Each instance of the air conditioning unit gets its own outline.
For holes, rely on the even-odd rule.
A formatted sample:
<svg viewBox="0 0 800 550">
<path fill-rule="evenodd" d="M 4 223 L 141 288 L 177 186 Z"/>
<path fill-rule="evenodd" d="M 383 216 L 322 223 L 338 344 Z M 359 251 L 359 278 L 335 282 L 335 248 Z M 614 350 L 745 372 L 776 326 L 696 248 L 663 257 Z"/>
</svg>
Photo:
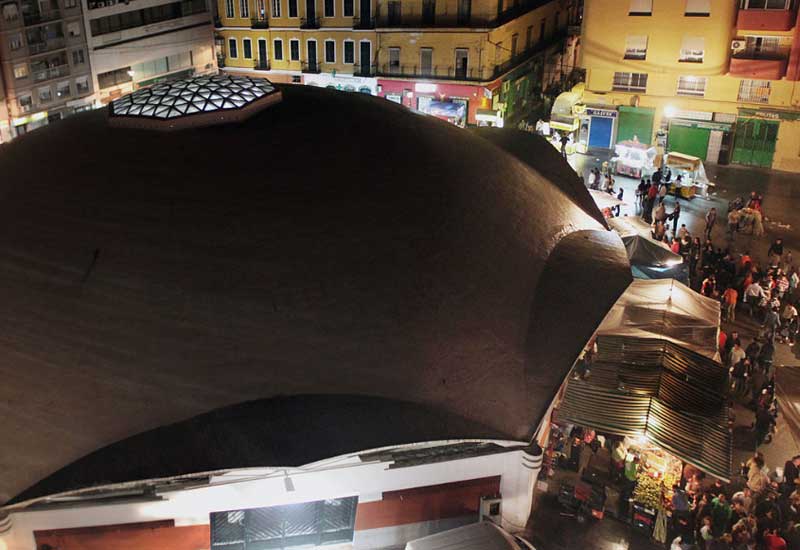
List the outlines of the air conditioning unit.
<svg viewBox="0 0 800 550">
<path fill-rule="evenodd" d="M 742 39 L 732 40 L 731 49 L 733 54 L 744 52 L 746 48 L 746 41 Z"/>
<path fill-rule="evenodd" d="M 495 496 L 497 497 L 481 497 L 480 501 L 479 516 L 479 521 L 490 521 L 499 525 L 501 524 L 502 508 L 501 509 L 502 497 Z"/>
</svg>

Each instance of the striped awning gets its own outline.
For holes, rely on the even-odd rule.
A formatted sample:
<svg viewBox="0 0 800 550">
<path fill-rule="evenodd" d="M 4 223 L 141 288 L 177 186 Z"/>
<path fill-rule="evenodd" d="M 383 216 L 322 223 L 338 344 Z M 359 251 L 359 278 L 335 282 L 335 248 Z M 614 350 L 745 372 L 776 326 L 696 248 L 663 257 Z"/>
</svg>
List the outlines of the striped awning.
<svg viewBox="0 0 800 550">
<path fill-rule="evenodd" d="M 712 416 L 690 413 L 667 404 L 664 400 L 650 395 L 629 393 L 601 387 L 582 380 L 570 380 L 556 414 L 557 420 L 574 423 L 608 433 L 626 436 L 647 436 L 651 442 L 684 461 L 725 481 L 730 480 L 732 465 L 732 434 L 727 425 L 727 405 L 723 403 L 718 413 Z"/>
</svg>

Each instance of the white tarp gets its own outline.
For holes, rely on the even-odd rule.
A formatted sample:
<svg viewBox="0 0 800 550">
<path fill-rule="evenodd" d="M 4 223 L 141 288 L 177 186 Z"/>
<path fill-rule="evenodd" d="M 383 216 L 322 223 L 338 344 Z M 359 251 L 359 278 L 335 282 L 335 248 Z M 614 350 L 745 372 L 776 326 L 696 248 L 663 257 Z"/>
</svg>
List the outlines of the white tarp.
<svg viewBox="0 0 800 550">
<path fill-rule="evenodd" d="M 598 329 L 597 336 L 607 335 L 626 336 L 642 338 L 664 338 L 719 362 L 718 343 L 718 333 L 720 321 L 720 306 L 718 301 L 701 295 L 674 279 L 641 280 L 636 278 L 614 305 Z"/>
</svg>

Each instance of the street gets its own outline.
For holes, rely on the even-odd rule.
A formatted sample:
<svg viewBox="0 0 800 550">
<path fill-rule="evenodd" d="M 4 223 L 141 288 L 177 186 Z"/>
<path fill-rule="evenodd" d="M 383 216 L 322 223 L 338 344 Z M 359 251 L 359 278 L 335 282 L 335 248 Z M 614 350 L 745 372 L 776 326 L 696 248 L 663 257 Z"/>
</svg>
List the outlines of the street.
<svg viewBox="0 0 800 550">
<path fill-rule="evenodd" d="M 783 238 L 788 249 L 797 255 L 800 250 L 800 232 L 797 225 L 790 223 L 800 201 L 800 189 L 796 189 L 797 176 L 778 172 L 735 166 L 712 166 L 705 166 L 710 181 L 715 182 L 716 188 L 708 199 L 681 200 L 682 215 L 679 224 L 685 223 L 692 234 L 700 234 L 705 226 L 704 215 L 712 206 L 717 208 L 718 218 L 711 238 L 716 247 L 729 248 L 736 252 L 749 251 L 756 261 L 764 261 L 770 242 L 778 236 Z M 598 550 L 638 550 L 664 548 L 660 544 L 633 531 L 627 523 L 608 517 L 600 521 L 590 521 L 582 525 L 573 518 L 561 515 L 561 508 L 555 497 L 553 483 L 547 493 L 537 492 L 534 511 L 528 525 L 529 535 L 539 550 L 564 550 L 575 548 Z M 763 195 L 766 215 L 764 236 L 737 235 L 731 243 L 726 235 L 727 202 L 737 196 L 749 196 L 751 190 Z M 737 472 L 739 464 L 751 457 L 754 449 L 751 427 L 754 417 L 753 411 L 737 404 L 735 409 L 733 472 Z M 758 448 L 764 455 L 766 463 L 771 469 L 781 465 L 800 448 L 800 441 L 794 438 L 780 416 L 773 441 Z M 743 342 L 749 342 L 758 330 L 758 325 L 745 314 L 739 314 L 734 324 L 723 322 L 722 329 L 727 332 L 737 330 L 742 336 Z M 621 215 L 636 215 L 633 200 L 638 181 L 624 176 L 615 176 L 616 187 L 625 189 L 623 198 L 628 204 L 621 208 Z M 607 157 L 573 154 L 567 161 L 585 180 L 591 168 L 600 166 Z M 775 363 L 778 367 L 800 365 L 800 350 L 783 344 L 776 344 Z M 672 210 L 675 198 L 669 196 L 667 200 L 667 213 Z M 742 479 L 733 479 L 732 484 L 742 485 Z"/>
</svg>

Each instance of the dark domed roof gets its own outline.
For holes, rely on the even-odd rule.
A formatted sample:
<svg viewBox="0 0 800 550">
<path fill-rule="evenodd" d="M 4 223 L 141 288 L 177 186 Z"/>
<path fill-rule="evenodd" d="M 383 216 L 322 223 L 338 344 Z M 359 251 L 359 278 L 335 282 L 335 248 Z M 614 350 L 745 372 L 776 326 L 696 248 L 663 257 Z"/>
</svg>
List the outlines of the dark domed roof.
<svg viewBox="0 0 800 550">
<path fill-rule="evenodd" d="M 576 181 L 551 181 L 481 137 L 377 98 L 304 87 L 281 87 L 284 100 L 240 124 L 164 132 L 110 127 L 104 111 L 81 114 L 17 139 L 0 151 L 0 359 L 4 412 L 0 436 L 9 453 L 0 480 L 0 491 L 10 496 L 85 454 L 133 434 L 247 400 L 306 394 L 354 394 L 410 403 L 487 428 L 484 432 L 519 440 L 529 437 L 577 354 L 631 278 L 622 242 L 574 201 Z M 365 429 L 361 437 L 347 439 L 355 452 L 386 441 Z M 276 446 L 264 465 L 279 465 L 284 459 Z M 358 421 L 330 429 L 360 434 Z M 441 436 L 468 437 L 464 430 L 442 430 Z M 386 432 L 391 435 L 396 419 L 386 414 Z M 403 440 L 414 439 L 413 430 L 403 427 Z M 309 402 L 308 415 L 322 414 Z M 203 460 L 194 455 L 192 469 Z"/>
</svg>

